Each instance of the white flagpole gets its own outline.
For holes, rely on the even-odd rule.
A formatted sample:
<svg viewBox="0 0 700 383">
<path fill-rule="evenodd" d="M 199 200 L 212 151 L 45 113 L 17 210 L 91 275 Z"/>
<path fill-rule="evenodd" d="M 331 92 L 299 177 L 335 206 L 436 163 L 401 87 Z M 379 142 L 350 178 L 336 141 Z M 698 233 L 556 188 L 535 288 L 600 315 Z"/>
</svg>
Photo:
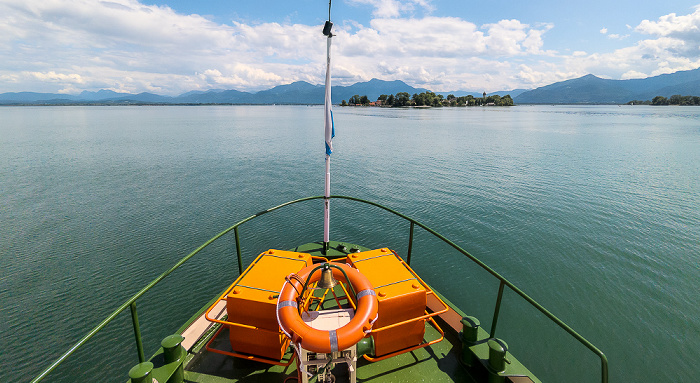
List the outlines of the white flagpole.
<svg viewBox="0 0 700 383">
<path fill-rule="evenodd" d="M 330 241 L 329 237 L 330 223 L 329 202 L 330 198 L 330 155 L 332 152 L 332 139 L 334 135 L 334 129 L 331 108 L 331 77 L 330 73 L 331 57 L 331 42 L 332 34 L 330 30 L 332 26 L 329 19 L 324 27 L 324 33 L 327 37 L 327 67 L 325 83 L 325 123 L 324 121 L 325 133 L 326 152 L 325 161 L 325 177 L 324 210 L 324 253 L 328 250 Z"/>
<path fill-rule="evenodd" d="M 329 240 L 330 217 L 329 208 L 330 186 L 330 154 L 332 150 L 333 123 L 331 115 L 331 97 L 330 74 L 330 58 L 331 36 L 328 36 L 327 41 L 327 66 L 325 88 L 325 133 L 326 145 L 325 168 L 324 221 L 324 250 L 328 249 L 330 238 Z"/>
</svg>

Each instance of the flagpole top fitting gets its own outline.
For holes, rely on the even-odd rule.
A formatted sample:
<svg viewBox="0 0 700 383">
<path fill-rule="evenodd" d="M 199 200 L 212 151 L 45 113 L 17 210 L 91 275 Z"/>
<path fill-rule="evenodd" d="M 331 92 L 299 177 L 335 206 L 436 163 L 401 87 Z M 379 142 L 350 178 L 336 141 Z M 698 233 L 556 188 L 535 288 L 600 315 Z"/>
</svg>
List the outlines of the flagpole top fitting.
<svg viewBox="0 0 700 383">
<path fill-rule="evenodd" d="M 331 28 L 332 30 L 333 23 L 329 21 L 326 21 L 323 29 L 323 33 L 325 36 L 332 37 Z"/>
</svg>

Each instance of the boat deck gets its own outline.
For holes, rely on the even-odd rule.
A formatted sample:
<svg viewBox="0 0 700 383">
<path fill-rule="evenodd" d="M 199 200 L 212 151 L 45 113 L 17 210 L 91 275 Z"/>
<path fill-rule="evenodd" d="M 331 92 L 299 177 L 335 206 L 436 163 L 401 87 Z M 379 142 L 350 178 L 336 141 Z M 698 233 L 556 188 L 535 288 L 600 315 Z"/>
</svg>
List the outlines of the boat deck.
<svg viewBox="0 0 700 383">
<path fill-rule="evenodd" d="M 357 364 L 356 382 L 482 382 L 488 380 L 486 369 L 479 365 L 468 370 L 458 361 L 463 349 L 458 335 L 461 328 L 461 319 L 465 314 L 450 304 L 450 309 L 436 318 L 439 325 L 445 333 L 445 339 L 441 342 L 383 360 L 371 362 L 359 357 Z M 229 356 L 209 351 L 204 347 L 210 342 L 210 347 L 220 350 L 232 352 L 226 327 L 217 334 L 220 326 L 207 321 L 202 314 L 182 329 L 182 334 L 185 338 L 182 344 L 188 352 L 185 368 L 185 381 L 202 383 L 265 382 L 284 382 L 297 380 L 296 364 L 293 360 L 289 366 L 278 366 Z M 332 370 L 338 382 L 348 381 L 347 366 L 340 364 Z M 510 376 L 505 379 L 505 383 L 533 383 L 528 376 Z M 440 334 L 433 326 L 426 324 L 425 340 L 440 338 Z M 442 307 L 437 299 L 431 296 L 428 300 L 428 311 L 434 311 Z M 213 311 L 219 318 L 225 316 L 225 308 L 223 303 Z M 283 361 L 289 361 L 293 356 L 289 350 L 285 355 Z M 161 357 L 158 353 L 152 360 L 157 365 Z M 480 338 L 489 338 L 485 331 L 481 330 Z M 512 358 L 517 365 L 527 371 L 518 361 Z M 483 359 L 487 359 L 487 354 L 482 354 Z"/>
<path fill-rule="evenodd" d="M 458 358 L 461 352 L 461 345 L 454 330 L 442 327 L 445 332 L 445 340 L 436 344 L 376 362 L 370 362 L 360 357 L 357 364 L 357 382 L 405 382 L 414 381 L 447 382 L 475 382 L 460 364 Z M 196 322 L 189 329 L 195 328 L 205 331 L 204 337 L 190 347 L 185 370 L 185 379 L 190 382 L 213 383 L 254 382 L 282 382 L 289 378 L 296 380 L 297 374 L 295 361 L 288 366 L 276 366 L 229 356 L 207 351 L 205 345 L 210 340 L 218 326 L 212 326 L 207 328 L 197 327 Z M 231 348 L 228 338 L 228 331 L 224 328 L 212 342 L 209 347 L 231 352 Z M 332 371 L 338 382 L 347 381 L 347 368 L 341 364 Z M 435 339 L 441 336 L 431 325 L 426 325 L 425 339 Z M 459 314 L 452 310 L 442 316 L 462 319 Z M 187 340 L 196 334 L 190 332 L 188 337 L 187 330 L 183 333 L 187 341 L 182 344 L 186 346 L 190 344 Z M 292 357 L 291 351 L 284 356 L 285 361 Z M 443 319 L 442 325 L 447 325 Z"/>
<path fill-rule="evenodd" d="M 425 381 L 436 382 L 473 381 L 459 364 L 457 357 L 460 346 L 446 340 L 432 346 L 416 350 L 374 363 L 359 358 L 357 369 L 357 382 L 394 382 Z M 245 360 L 207 351 L 203 346 L 195 351 L 191 361 L 186 368 L 185 377 L 187 381 L 220 383 L 241 382 L 281 382 L 288 378 L 297 379 L 296 363 L 286 367 L 269 365 L 259 362 Z M 227 331 L 223 330 L 211 346 L 224 350 L 230 350 Z M 333 371 L 338 382 L 347 381 L 347 368 L 340 363 Z M 428 325 L 426 337 L 439 337 L 439 333 Z M 285 360 L 292 357 L 291 353 L 286 353 Z"/>
</svg>

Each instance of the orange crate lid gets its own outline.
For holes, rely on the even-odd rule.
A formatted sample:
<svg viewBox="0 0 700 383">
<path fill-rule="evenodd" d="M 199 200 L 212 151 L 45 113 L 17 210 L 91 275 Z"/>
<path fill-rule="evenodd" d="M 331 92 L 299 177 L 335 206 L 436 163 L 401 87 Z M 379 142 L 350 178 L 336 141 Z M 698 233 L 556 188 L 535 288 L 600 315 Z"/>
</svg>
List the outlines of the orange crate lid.
<svg viewBox="0 0 700 383">
<path fill-rule="evenodd" d="M 414 275 L 408 270 L 397 256 L 388 249 L 382 248 L 348 255 L 347 259 L 349 263 L 367 277 L 372 284 L 376 291 L 379 287 L 405 280 L 415 279 Z"/>
<path fill-rule="evenodd" d="M 275 314 L 275 309 L 278 295 L 284 283 L 285 277 L 291 273 L 295 273 L 312 263 L 310 254 L 278 250 L 269 250 L 258 257 L 243 277 L 239 279 L 227 296 L 227 310 L 229 321 L 274 330 L 278 327 Z"/>
<path fill-rule="evenodd" d="M 238 285 L 261 289 L 270 290 L 279 293 L 284 282 L 284 278 L 291 273 L 295 273 L 312 263 L 311 256 L 305 253 L 301 253 L 279 250 L 268 250 L 256 259 L 254 266 L 248 270 L 248 273 L 239 281 Z"/>
<path fill-rule="evenodd" d="M 383 326 L 422 316 L 427 304 L 426 290 L 420 282 L 407 268 L 396 255 L 386 248 L 348 255 L 348 261 L 370 280 L 376 292 L 379 306 L 379 326 Z"/>
</svg>

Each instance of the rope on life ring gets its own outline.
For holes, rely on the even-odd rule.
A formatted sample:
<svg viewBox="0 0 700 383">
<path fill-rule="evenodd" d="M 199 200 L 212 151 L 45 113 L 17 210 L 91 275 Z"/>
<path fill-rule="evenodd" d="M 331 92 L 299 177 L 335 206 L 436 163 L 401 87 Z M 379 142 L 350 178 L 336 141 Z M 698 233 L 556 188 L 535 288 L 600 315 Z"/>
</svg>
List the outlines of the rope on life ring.
<svg viewBox="0 0 700 383">
<path fill-rule="evenodd" d="M 333 263 L 331 268 L 334 278 L 349 283 L 356 292 L 357 310 L 349 323 L 335 330 L 321 330 L 312 328 L 303 321 L 298 310 L 297 298 L 303 286 L 298 279 L 305 281 L 309 284 L 318 281 L 321 276 L 321 269 L 316 265 L 312 265 L 300 270 L 297 274 L 300 278 L 288 278 L 285 282 L 279 295 L 277 303 L 277 318 L 281 330 L 294 343 L 312 352 L 323 353 L 336 352 L 350 347 L 356 344 L 368 334 L 377 318 L 378 306 L 377 297 L 372 285 L 366 277 L 356 269 L 346 265 Z"/>
</svg>

